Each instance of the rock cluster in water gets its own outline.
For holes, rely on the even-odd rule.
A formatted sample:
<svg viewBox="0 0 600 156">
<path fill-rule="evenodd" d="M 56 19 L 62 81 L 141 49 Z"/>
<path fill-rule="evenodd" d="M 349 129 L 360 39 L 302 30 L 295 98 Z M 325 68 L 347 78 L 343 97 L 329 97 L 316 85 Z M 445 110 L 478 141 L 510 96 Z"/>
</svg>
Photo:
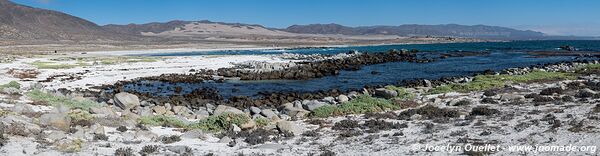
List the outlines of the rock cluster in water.
<svg viewBox="0 0 600 156">
<path fill-rule="evenodd" d="M 256 63 L 252 65 L 247 65 L 252 69 L 244 68 L 223 68 L 216 71 L 219 76 L 230 77 L 238 77 L 242 80 L 266 80 L 279 79 L 300 80 L 323 77 L 325 76 L 338 75 L 340 70 L 359 70 L 362 66 L 367 65 L 384 63 L 405 61 L 412 62 L 426 62 L 426 60 L 418 60 L 415 53 L 404 51 L 392 50 L 386 53 L 367 53 L 350 55 L 347 57 L 310 62 L 296 62 L 283 65 L 267 65 Z"/>
</svg>

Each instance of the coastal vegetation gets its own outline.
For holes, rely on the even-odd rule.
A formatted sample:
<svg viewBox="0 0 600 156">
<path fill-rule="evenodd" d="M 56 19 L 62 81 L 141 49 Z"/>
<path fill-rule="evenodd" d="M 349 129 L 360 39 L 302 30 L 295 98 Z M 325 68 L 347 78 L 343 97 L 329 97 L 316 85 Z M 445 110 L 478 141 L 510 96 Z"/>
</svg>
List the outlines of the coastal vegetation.
<svg viewBox="0 0 600 156">
<path fill-rule="evenodd" d="M 83 67 L 95 65 L 99 64 L 106 65 L 114 65 L 126 63 L 152 62 L 157 62 L 159 58 L 153 57 L 149 57 L 127 56 L 120 56 L 116 57 L 65 57 L 59 58 L 49 59 L 49 61 L 37 61 L 29 63 L 39 69 L 68 69 L 78 67 Z M 75 62 L 73 63 L 66 63 L 68 62 Z"/>
<path fill-rule="evenodd" d="M 262 127 L 267 126 L 271 121 L 268 119 L 264 117 L 259 117 L 255 119 L 254 120 L 257 125 L 257 126 Z"/>
<path fill-rule="evenodd" d="M 600 64 L 587 64 L 580 67 L 576 68 L 575 72 L 579 74 L 595 74 L 600 73 Z"/>
<path fill-rule="evenodd" d="M 131 56 L 125 57 L 126 56 L 122 56 L 118 57 L 111 57 L 91 58 L 83 58 L 84 61 L 99 62 L 100 64 L 107 65 L 113 65 L 126 63 L 130 63 L 149 62 L 157 62 L 158 60 L 157 58 L 153 57 L 135 57 Z"/>
<path fill-rule="evenodd" d="M 46 61 L 36 61 L 31 63 L 31 65 L 32 65 L 39 69 L 68 69 L 78 67 L 86 66 L 90 66 L 88 63 L 82 62 L 81 61 L 74 64 L 63 63 Z"/>
<path fill-rule="evenodd" d="M 207 118 L 201 120 L 188 126 L 188 128 L 193 129 L 200 129 L 205 131 L 214 132 L 219 132 L 228 128 L 233 124 L 240 126 L 241 125 L 246 123 L 251 120 L 248 116 L 244 114 L 224 113 L 220 115 L 214 115 Z"/>
<path fill-rule="evenodd" d="M 512 83 L 521 83 L 541 81 L 564 80 L 573 79 L 577 77 L 571 73 L 557 72 L 534 71 L 529 73 L 521 75 L 480 75 L 473 78 L 473 80 L 467 83 L 459 84 L 442 85 L 434 88 L 427 93 L 432 94 L 436 94 L 452 92 L 465 92 L 486 90 L 496 88 L 502 87 L 505 85 Z"/>
<path fill-rule="evenodd" d="M 180 128 L 193 129 L 199 129 L 204 131 L 213 132 L 219 132 L 225 130 L 231 126 L 232 124 L 239 125 L 245 124 L 251 120 L 247 115 L 243 114 L 225 113 L 219 115 L 214 115 L 206 118 L 194 123 L 186 123 L 176 117 L 160 115 L 152 116 L 144 116 L 139 119 L 139 123 L 147 125 L 156 126 L 160 126 Z M 254 121 L 256 121 L 259 125 L 267 123 L 267 125 L 269 121 L 264 122 L 260 118 Z"/>
<path fill-rule="evenodd" d="M 10 81 L 10 82 L 6 84 L 0 85 L 0 89 L 7 88 L 14 88 L 19 89 L 21 88 L 21 84 L 16 81 Z"/>
<path fill-rule="evenodd" d="M 184 128 L 189 125 L 185 123 L 181 120 L 175 117 L 169 116 L 160 115 L 156 115 L 154 116 L 144 116 L 139 118 L 139 123 L 147 125 L 156 126 L 174 127 L 177 128 Z"/>
<path fill-rule="evenodd" d="M 56 107 L 61 105 L 72 109 L 76 109 L 76 108 L 84 110 L 88 110 L 93 107 L 98 107 L 99 105 L 97 102 L 86 99 L 77 100 L 63 96 L 54 95 L 40 90 L 33 90 L 26 93 L 28 97 L 32 99 L 34 101 L 43 102 Z"/>
<path fill-rule="evenodd" d="M 342 105 L 334 106 L 332 105 L 320 107 L 314 110 L 311 115 L 312 117 L 321 118 L 329 117 L 334 116 L 339 116 L 351 114 L 362 114 L 366 113 L 379 112 L 389 110 L 395 110 L 400 108 L 399 106 L 392 103 L 392 101 L 385 99 L 372 97 L 368 95 L 360 95 L 353 100 L 340 104 Z"/>
<path fill-rule="evenodd" d="M 386 89 L 395 91 L 399 94 L 398 95 L 395 99 L 404 100 L 413 99 L 415 96 L 415 94 L 411 92 L 408 91 L 407 88 L 394 86 L 393 85 L 389 85 L 385 87 Z"/>
</svg>

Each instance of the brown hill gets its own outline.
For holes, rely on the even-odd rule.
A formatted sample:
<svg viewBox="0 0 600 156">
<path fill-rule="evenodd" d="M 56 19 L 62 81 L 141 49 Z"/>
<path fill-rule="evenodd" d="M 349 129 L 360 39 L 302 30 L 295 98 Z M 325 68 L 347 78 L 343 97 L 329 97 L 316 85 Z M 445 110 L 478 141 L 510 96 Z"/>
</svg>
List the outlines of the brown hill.
<svg viewBox="0 0 600 156">
<path fill-rule="evenodd" d="M 105 40 L 116 40 L 131 39 L 136 38 L 126 35 L 122 35 L 104 30 L 103 28 L 89 21 L 60 12 L 36 8 L 17 4 L 7 0 L 0 0 L 0 40 L 70 40 L 75 41 L 92 40 L 96 41 Z"/>
</svg>

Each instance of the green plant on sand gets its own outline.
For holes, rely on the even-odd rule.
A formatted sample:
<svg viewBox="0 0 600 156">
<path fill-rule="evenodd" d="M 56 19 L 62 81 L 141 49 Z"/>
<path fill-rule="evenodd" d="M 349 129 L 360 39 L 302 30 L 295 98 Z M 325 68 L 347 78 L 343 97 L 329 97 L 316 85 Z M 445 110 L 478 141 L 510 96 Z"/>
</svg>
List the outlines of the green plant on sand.
<svg viewBox="0 0 600 156">
<path fill-rule="evenodd" d="M 504 85 L 512 83 L 522 83 L 539 81 L 554 80 L 563 80 L 574 79 L 576 78 L 573 74 L 560 72 L 533 71 L 529 73 L 521 75 L 481 75 L 477 76 L 470 82 L 462 84 L 453 84 L 440 86 L 436 87 L 429 91 L 429 94 L 437 94 L 451 92 L 455 91 L 458 92 L 465 92 L 486 90 L 490 89 L 503 87 Z"/>
<path fill-rule="evenodd" d="M 195 129 L 200 129 L 206 131 L 214 132 L 218 132 L 224 130 L 228 128 L 233 124 L 240 125 L 244 124 L 251 120 L 248 116 L 244 114 L 224 113 L 223 114 L 216 116 L 214 116 L 214 115 L 199 121 L 196 123 L 189 125 L 188 128 Z"/>
<path fill-rule="evenodd" d="M 21 84 L 16 81 L 10 81 L 9 83 L 2 85 L 0 85 L 0 89 L 5 88 L 14 88 L 19 89 L 21 88 Z"/>
<path fill-rule="evenodd" d="M 244 124 L 251 120 L 247 115 L 243 114 L 224 113 L 216 116 L 211 116 L 207 118 L 201 120 L 195 123 L 188 124 L 177 118 L 176 117 L 172 117 L 160 115 L 156 116 L 147 116 L 139 118 L 139 123 L 148 125 L 157 126 L 164 126 L 180 128 L 193 129 L 200 129 L 205 131 L 214 132 L 218 132 L 226 129 L 233 124 L 240 125 Z"/>
<path fill-rule="evenodd" d="M 384 87 L 389 90 L 393 90 L 397 92 L 398 93 L 398 97 L 397 95 L 396 99 L 405 100 L 412 99 L 416 96 L 415 94 L 408 91 L 407 88 L 394 86 L 392 85 L 387 85 L 389 86 Z"/>
<path fill-rule="evenodd" d="M 40 90 L 33 90 L 26 93 L 26 95 L 30 98 L 35 101 L 42 101 L 54 106 L 64 105 L 65 106 L 73 109 L 78 108 L 84 110 L 88 110 L 93 107 L 98 107 L 99 105 L 98 103 L 90 100 L 85 99 L 81 100 L 77 100 L 62 96 L 53 95 L 42 91 Z"/>
<path fill-rule="evenodd" d="M 254 120 L 257 125 L 257 126 L 262 127 L 267 126 L 271 121 L 268 119 L 264 117 L 259 117 L 255 119 Z"/>
<path fill-rule="evenodd" d="M 395 110 L 401 108 L 397 105 L 393 104 L 390 100 L 379 98 L 375 98 L 368 95 L 360 95 L 354 99 L 337 106 L 323 106 L 316 109 L 311 113 L 311 117 L 323 118 L 333 116 L 338 116 L 352 114 L 361 114 L 373 112 L 379 112 L 389 110 Z"/>
<path fill-rule="evenodd" d="M 163 126 L 180 128 L 184 128 L 188 125 L 176 117 L 165 116 L 163 115 L 157 115 L 155 116 L 146 116 L 139 118 L 139 122 L 142 124 L 150 125 L 155 126 Z"/>
<path fill-rule="evenodd" d="M 74 64 L 70 64 L 54 62 L 40 61 L 36 61 L 30 64 L 32 65 L 39 69 L 68 69 L 83 66 L 89 66 L 89 64 L 81 61 Z"/>
<path fill-rule="evenodd" d="M 576 68 L 575 71 L 576 73 L 581 74 L 596 74 L 600 73 L 600 64 L 587 64 Z"/>
</svg>

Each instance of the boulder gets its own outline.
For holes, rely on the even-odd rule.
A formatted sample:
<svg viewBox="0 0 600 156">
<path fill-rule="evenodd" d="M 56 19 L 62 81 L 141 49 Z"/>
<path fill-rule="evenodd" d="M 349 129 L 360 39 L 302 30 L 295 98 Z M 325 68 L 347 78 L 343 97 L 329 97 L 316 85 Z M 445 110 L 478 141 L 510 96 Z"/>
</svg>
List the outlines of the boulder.
<svg viewBox="0 0 600 156">
<path fill-rule="evenodd" d="M 501 101 L 511 101 L 515 102 L 517 101 L 521 101 L 525 99 L 525 97 L 521 95 L 512 94 L 508 93 L 509 94 L 502 94 L 500 98 Z"/>
<path fill-rule="evenodd" d="M 114 98 L 114 102 L 116 106 L 124 110 L 128 110 L 135 107 L 140 105 L 140 103 L 139 98 L 135 95 L 128 93 L 124 92 L 120 92 L 122 93 L 115 94 Z"/>
<path fill-rule="evenodd" d="M 64 133 L 66 132 L 58 131 L 54 131 L 46 135 L 46 139 L 50 140 L 50 142 L 55 142 L 62 139 L 67 137 L 68 136 Z"/>
<path fill-rule="evenodd" d="M 291 117 L 285 114 L 282 114 L 278 117 L 282 120 L 289 120 L 287 121 L 291 120 Z"/>
<path fill-rule="evenodd" d="M 142 130 L 140 130 L 135 132 L 134 137 L 136 140 L 140 140 L 147 141 L 156 140 L 159 136 L 156 134 L 150 131 Z"/>
<path fill-rule="evenodd" d="M 187 107 L 183 106 L 176 106 L 172 107 L 173 111 L 176 115 L 187 115 L 192 113 Z"/>
<path fill-rule="evenodd" d="M 205 139 L 207 137 L 205 133 L 201 130 L 197 129 L 192 129 L 194 130 L 185 131 L 187 132 L 183 133 L 181 137 L 183 138 L 196 139 Z"/>
<path fill-rule="evenodd" d="M 304 106 L 304 108 L 310 111 L 313 111 L 318 108 L 321 107 L 330 105 L 330 104 L 316 100 L 314 100 L 307 102 Z"/>
<path fill-rule="evenodd" d="M 23 131 L 18 133 L 24 136 L 31 136 L 36 135 L 42 132 L 42 128 L 38 125 L 33 123 L 32 119 L 29 118 L 24 116 L 6 115 L 0 119 L 5 127 L 16 126 L 20 126 L 24 127 L 22 129 Z"/>
<path fill-rule="evenodd" d="M 167 111 L 167 109 L 163 106 L 156 106 L 151 109 L 157 114 L 155 115 L 164 115 Z"/>
<path fill-rule="evenodd" d="M 213 104 L 208 103 L 206 104 L 205 105 L 206 109 L 208 112 L 212 114 L 216 108 Z"/>
<path fill-rule="evenodd" d="M 355 91 L 350 91 L 352 92 L 348 93 L 348 97 L 351 98 L 355 98 L 359 96 L 359 93 Z"/>
<path fill-rule="evenodd" d="M 349 101 L 349 97 L 345 95 L 341 94 L 343 95 L 339 95 L 337 98 L 338 102 L 341 103 L 348 102 Z"/>
<path fill-rule="evenodd" d="M 134 120 L 134 121 L 139 119 L 141 117 L 138 114 L 130 112 L 131 111 L 124 111 L 121 113 L 121 117 L 125 117 L 123 118 L 130 120 Z"/>
<path fill-rule="evenodd" d="M 149 116 L 153 115 L 153 110 L 149 107 L 138 107 L 137 112 L 139 116 Z"/>
<path fill-rule="evenodd" d="M 116 112 L 111 108 L 107 107 L 92 107 L 91 109 L 90 107 L 90 112 L 94 114 L 99 114 L 103 116 L 107 116 L 112 117 L 117 116 Z"/>
<path fill-rule="evenodd" d="M 334 97 L 327 97 L 323 98 L 323 101 L 328 103 L 331 104 L 336 104 L 336 101 Z"/>
<path fill-rule="evenodd" d="M 243 131 L 242 130 L 240 127 L 235 124 L 232 124 L 230 128 L 230 130 L 236 133 Z"/>
<path fill-rule="evenodd" d="M 210 114 L 207 110 L 201 109 L 195 112 L 196 119 L 202 119 L 206 118 L 210 116 Z"/>
<path fill-rule="evenodd" d="M 68 131 L 70 127 L 71 119 L 67 114 L 61 114 L 51 113 L 49 114 L 44 114 L 40 116 L 39 120 L 42 125 L 53 127 L 59 130 L 66 131 Z"/>
<path fill-rule="evenodd" d="M 236 108 L 224 105 L 220 105 L 216 107 L 213 113 L 213 115 L 220 115 L 224 113 L 242 114 L 246 114 L 244 112 Z"/>
<path fill-rule="evenodd" d="M 257 107 L 250 107 L 250 112 L 251 110 L 252 114 L 257 114 L 261 113 L 261 109 Z"/>
<path fill-rule="evenodd" d="M 149 107 L 154 106 L 154 104 L 147 101 L 141 101 L 140 106 L 143 107 Z"/>
<path fill-rule="evenodd" d="M 424 82 L 424 87 L 432 87 L 432 84 L 430 80 L 426 80 L 422 81 Z"/>
<path fill-rule="evenodd" d="M 260 114 L 254 114 L 253 116 L 252 114 L 252 119 L 265 118 L 265 117 Z"/>
<path fill-rule="evenodd" d="M 375 96 L 378 97 L 388 99 L 394 98 L 394 97 L 398 96 L 398 93 L 397 92 L 393 90 L 389 90 L 384 88 L 379 88 L 375 90 Z"/>
<path fill-rule="evenodd" d="M 297 136 L 303 133 L 303 129 L 299 126 L 292 122 L 288 121 L 280 121 L 278 122 L 277 123 L 277 128 L 282 132 L 286 132 L 291 133 L 296 136 Z"/>
<path fill-rule="evenodd" d="M 298 119 L 301 119 L 305 117 L 311 112 L 306 110 L 305 110 L 301 108 L 293 107 L 285 107 L 287 108 L 283 109 L 282 113 L 286 114 L 291 117 L 294 117 Z"/>
<path fill-rule="evenodd" d="M 244 130 L 251 129 L 252 129 L 256 126 L 256 122 L 253 120 L 249 120 L 249 121 L 245 123 L 240 125 L 239 127 Z"/>
<path fill-rule="evenodd" d="M 91 126 L 90 127 L 90 131 L 94 134 L 105 134 L 105 131 L 104 126 L 101 125 L 97 123 Z"/>
<path fill-rule="evenodd" d="M 165 103 L 164 106 L 167 110 L 172 110 L 172 107 L 170 103 Z"/>
<path fill-rule="evenodd" d="M 218 143 L 228 143 L 232 141 L 233 141 L 230 137 L 226 136 L 225 136 L 219 140 Z"/>
<path fill-rule="evenodd" d="M 177 154 L 178 155 L 186 155 L 190 154 L 187 152 L 191 150 L 192 149 L 187 146 L 180 145 L 176 146 L 167 146 L 167 149 L 172 152 Z"/>
<path fill-rule="evenodd" d="M 265 109 L 261 111 L 262 116 L 263 115 L 268 119 L 274 120 L 278 120 L 279 118 L 275 112 L 274 112 L 270 109 Z M 274 119 L 275 118 L 277 119 Z"/>
<path fill-rule="evenodd" d="M 280 111 L 284 111 L 285 109 L 295 107 L 293 103 L 285 103 L 281 105 L 278 107 L 279 112 Z M 300 105 L 300 109 L 302 107 L 301 103 Z"/>
<path fill-rule="evenodd" d="M 25 104 L 15 104 L 14 107 L 11 108 L 12 111 L 18 114 L 33 113 L 37 112 L 29 105 Z"/>
<path fill-rule="evenodd" d="M 302 101 L 297 100 L 293 102 L 293 106 L 298 108 L 302 108 L 303 106 Z"/>
</svg>

